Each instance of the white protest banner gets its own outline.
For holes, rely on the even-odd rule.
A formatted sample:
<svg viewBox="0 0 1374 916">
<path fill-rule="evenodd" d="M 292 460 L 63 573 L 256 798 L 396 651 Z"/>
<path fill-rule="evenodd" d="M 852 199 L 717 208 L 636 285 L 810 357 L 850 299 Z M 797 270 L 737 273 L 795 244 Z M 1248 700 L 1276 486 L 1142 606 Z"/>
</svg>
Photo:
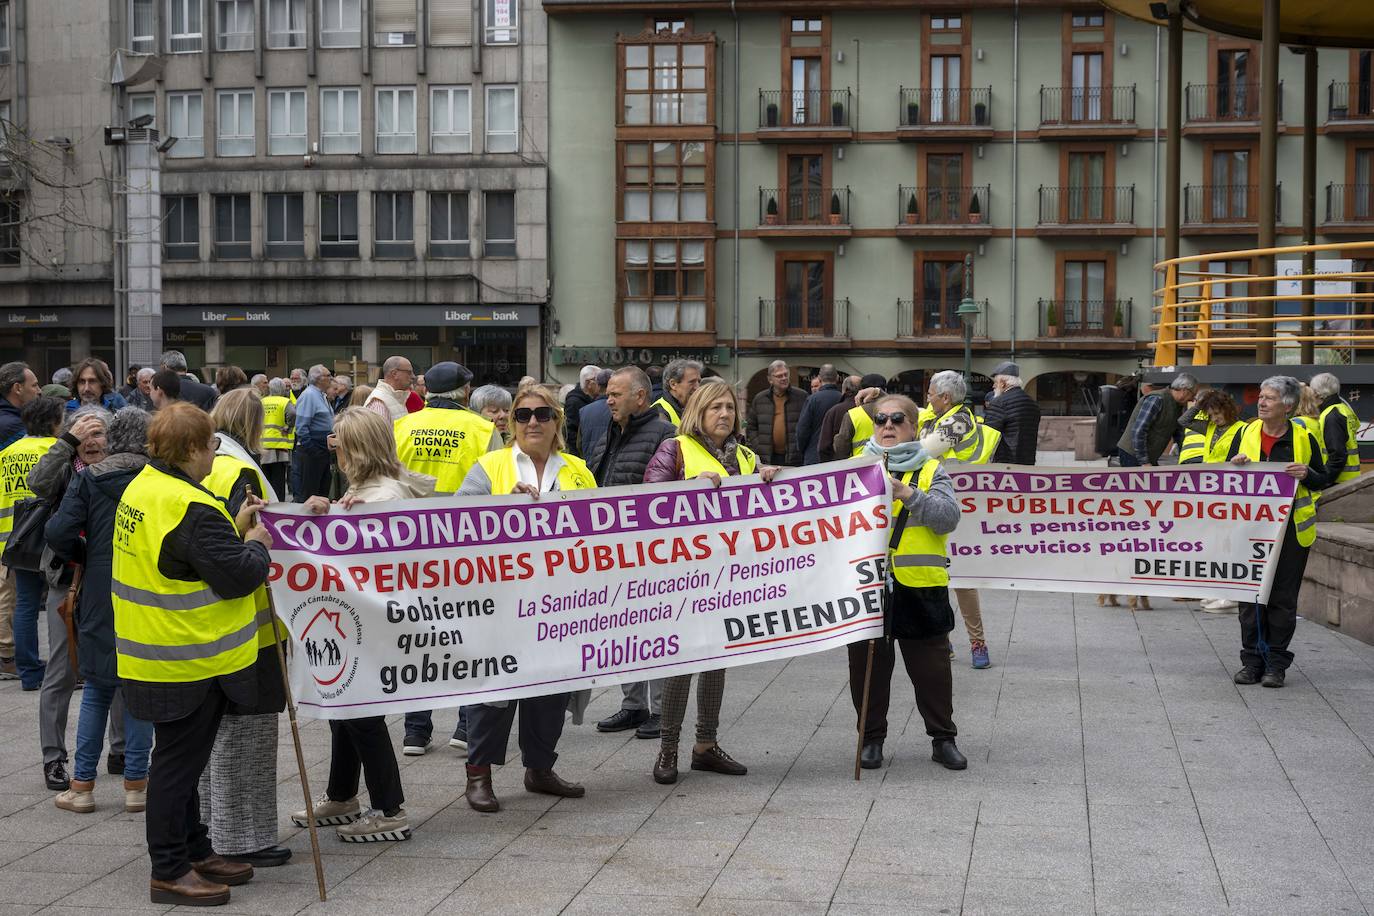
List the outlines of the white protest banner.
<svg viewBox="0 0 1374 916">
<path fill-rule="evenodd" d="M 869 458 L 809 470 L 784 471 L 769 485 L 756 477 L 728 478 L 719 489 L 704 481 L 526 496 L 443 498 L 372 504 L 312 517 L 301 507 L 277 504 L 261 514 L 274 539 L 271 589 L 277 612 L 297 642 L 291 678 L 301 712 L 319 718 L 350 718 L 534 696 L 707 670 L 816 652 L 882 635 L 882 572 L 888 537 L 890 494 L 883 468 Z"/>
<path fill-rule="evenodd" d="M 1264 601 L 1272 584 L 1274 563 L 1295 494 L 1296 481 L 1275 464 L 1261 463 L 1239 467 L 1227 464 L 1140 469 L 949 465 L 962 510 L 960 526 L 948 539 L 952 585 L 1066 592 L 1221 598 L 1245 602 Z"/>
</svg>

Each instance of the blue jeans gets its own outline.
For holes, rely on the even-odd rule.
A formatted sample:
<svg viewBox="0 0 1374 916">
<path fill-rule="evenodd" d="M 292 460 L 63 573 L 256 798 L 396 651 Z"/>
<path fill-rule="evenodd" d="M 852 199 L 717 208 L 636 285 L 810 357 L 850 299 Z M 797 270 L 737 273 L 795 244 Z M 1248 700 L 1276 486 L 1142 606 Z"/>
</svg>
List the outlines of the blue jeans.
<svg viewBox="0 0 1374 916">
<path fill-rule="evenodd" d="M 83 692 L 77 729 L 73 777 L 78 780 L 89 781 L 96 778 L 100 756 L 104 746 L 106 722 L 117 687 L 97 685 L 87 681 Z M 124 779 L 129 780 L 141 780 L 147 777 L 154 730 L 151 722 L 136 718 L 125 710 L 125 762 Z"/>
<path fill-rule="evenodd" d="M 42 684 L 46 665 L 40 656 L 38 633 L 38 619 L 43 606 L 44 578 L 38 573 L 20 570 L 11 570 L 16 579 L 16 602 L 13 621 L 16 665 L 23 690 L 37 690 Z"/>
</svg>

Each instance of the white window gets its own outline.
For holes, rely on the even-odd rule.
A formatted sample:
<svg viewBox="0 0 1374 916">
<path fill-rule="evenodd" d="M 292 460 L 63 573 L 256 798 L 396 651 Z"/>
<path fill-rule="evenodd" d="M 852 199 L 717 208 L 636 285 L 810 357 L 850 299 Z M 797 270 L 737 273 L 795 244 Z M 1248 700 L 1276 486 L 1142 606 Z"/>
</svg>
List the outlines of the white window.
<svg viewBox="0 0 1374 916">
<path fill-rule="evenodd" d="M 485 44 L 511 44 L 518 42 L 518 9 L 519 0 L 484 0 L 485 22 Z"/>
<path fill-rule="evenodd" d="M 168 49 L 170 53 L 193 53 L 202 51 L 201 0 L 168 0 L 167 24 L 168 28 Z"/>
<path fill-rule="evenodd" d="M 491 152 L 513 152 L 518 150 L 518 135 L 519 131 L 517 86 L 487 86 L 486 91 L 486 151 Z"/>
<path fill-rule="evenodd" d="M 137 53 L 153 53 L 156 48 L 156 27 L 155 0 L 130 0 L 128 37 L 129 49 Z"/>
<path fill-rule="evenodd" d="M 252 0 L 217 0 L 217 21 L 218 51 L 252 50 L 254 46 L 254 13 Z"/>
<path fill-rule="evenodd" d="M 430 206 L 429 235 L 430 240 L 429 255 L 434 258 L 447 257 L 469 257 L 470 251 L 468 216 L 468 193 L 464 191 L 449 192 L 430 192 L 429 197 Z"/>
<path fill-rule="evenodd" d="M 515 191 L 489 191 L 484 194 L 485 228 L 483 255 L 489 257 L 516 256 L 515 208 Z"/>
<path fill-rule="evenodd" d="M 11 55 L 10 24 L 10 3 L 6 0 L 0 0 L 0 64 L 9 64 Z"/>
<path fill-rule="evenodd" d="M 360 90 L 356 88 L 323 88 L 320 95 L 321 105 L 321 152 L 325 154 L 361 154 L 360 115 Z"/>
<path fill-rule="evenodd" d="M 376 92 L 376 152 L 380 154 L 387 153 L 408 153 L 413 154 L 417 152 L 415 109 L 415 88 L 399 88 L 378 88 Z"/>
<path fill-rule="evenodd" d="M 218 112 L 218 127 L 216 155 L 222 157 L 253 156 L 255 152 L 254 121 L 254 90 L 234 91 L 219 91 L 217 96 Z"/>
<path fill-rule="evenodd" d="M 430 117 L 431 121 L 431 153 L 471 153 L 470 90 L 466 87 L 433 87 L 431 91 Z"/>
<path fill-rule="evenodd" d="M 417 8 L 414 0 L 373 0 L 374 30 L 374 44 L 379 47 L 393 47 L 414 46 L 416 42 L 417 18 Z"/>
<path fill-rule="evenodd" d="M 470 0 L 429 0 L 429 19 L 428 42 L 434 46 L 459 46 L 472 44 L 472 5 Z"/>
<path fill-rule="evenodd" d="M 361 21 L 360 0 L 320 0 L 320 47 L 359 47 L 361 43 Z"/>
<path fill-rule="evenodd" d="M 166 155 L 173 158 L 200 157 L 204 155 L 204 124 L 203 101 L 201 92 L 167 93 L 167 135 L 177 137 L 178 141 Z"/>
<path fill-rule="evenodd" d="M 269 130 L 268 155 L 304 155 L 307 151 L 307 105 L 305 89 L 268 90 L 269 112 Z"/>
<path fill-rule="evenodd" d="M 414 258 L 413 207 L 413 192 L 375 192 L 373 196 L 374 256 L 380 258 Z"/>
<path fill-rule="evenodd" d="M 266 47 L 273 49 L 305 48 L 306 11 L 305 6 L 306 0 L 268 0 L 267 13 L 267 34 Z"/>
<path fill-rule="evenodd" d="M 154 120 L 149 123 L 146 127 L 156 129 L 157 125 L 156 116 L 156 96 L 152 93 L 142 93 L 138 94 L 129 94 L 128 99 L 128 121 L 132 122 L 136 119 L 146 115 L 152 116 Z"/>
</svg>

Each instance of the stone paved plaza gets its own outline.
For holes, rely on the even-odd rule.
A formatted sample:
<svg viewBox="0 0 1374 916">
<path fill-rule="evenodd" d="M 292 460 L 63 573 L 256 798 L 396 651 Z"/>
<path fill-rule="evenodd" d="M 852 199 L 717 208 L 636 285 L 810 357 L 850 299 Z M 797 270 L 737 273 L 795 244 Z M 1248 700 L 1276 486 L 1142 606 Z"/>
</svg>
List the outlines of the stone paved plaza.
<svg viewBox="0 0 1374 916">
<path fill-rule="evenodd" d="M 721 744 L 751 768 L 744 779 L 689 772 L 676 787 L 657 786 L 648 775 L 657 743 L 597 733 L 591 724 L 565 729 L 559 771 L 587 785 L 586 799 L 557 801 L 524 793 L 518 765 L 497 772 L 503 812 L 479 816 L 463 802 L 463 759 L 445 745 L 401 763 L 415 837 L 403 844 L 346 845 L 322 831 L 330 901 L 317 903 L 306 832 L 284 828 L 294 864 L 260 872 L 220 913 L 294 914 L 711 913 L 847 914 L 914 913 L 1369 913 L 1374 895 L 1374 649 L 1307 622 L 1300 623 L 1287 690 L 1233 687 L 1238 631 L 1235 616 L 1208 615 L 1161 598 L 1152 612 L 1098 607 L 1093 596 L 984 592 L 993 669 L 971 671 L 962 629 L 956 630 L 955 704 L 968 771 L 953 774 L 934 765 L 909 689 L 896 688 L 886 767 L 852 781 L 853 722 L 843 651 L 732 670 L 728 676 Z M 8 681 L 0 686 L 0 913 L 135 914 L 167 908 L 149 907 L 142 816 L 116 812 L 120 784 L 102 773 L 94 815 L 57 811 L 40 777 L 35 697 Z M 279 804 L 284 825 L 301 796 L 283 715 Z M 318 790 L 327 769 L 327 727 L 310 721 L 303 731 L 311 778 Z M 602 717 L 617 708 L 620 690 L 599 691 L 590 714 Z M 435 717 L 444 739 L 456 716 L 450 709 Z"/>
</svg>

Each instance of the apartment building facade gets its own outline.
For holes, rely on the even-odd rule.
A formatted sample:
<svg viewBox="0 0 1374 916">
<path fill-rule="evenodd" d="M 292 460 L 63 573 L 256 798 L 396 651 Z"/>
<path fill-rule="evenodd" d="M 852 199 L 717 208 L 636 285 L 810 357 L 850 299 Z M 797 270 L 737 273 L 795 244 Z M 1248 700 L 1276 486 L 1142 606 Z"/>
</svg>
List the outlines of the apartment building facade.
<svg viewBox="0 0 1374 916">
<path fill-rule="evenodd" d="M 100 128 L 142 118 L 172 143 L 161 159 L 163 338 L 197 365 L 232 364 L 271 372 L 354 357 L 375 365 L 391 355 L 407 355 L 420 368 L 441 359 L 460 358 L 483 379 L 511 384 L 528 371 L 540 375 L 547 282 L 547 67 L 545 21 L 539 5 L 521 0 L 113 0 L 98 4 L 0 0 L 12 54 L 0 67 L 0 106 L 11 105 L 15 127 L 39 142 L 58 133 L 72 142 L 65 156 L 81 174 L 103 182 L 110 158 Z M 20 189 L 9 209 L 15 252 L 0 262 L 0 345 L 47 369 L 90 353 L 107 357 L 111 349 L 109 194 L 94 194 L 89 216 L 66 226 L 68 265 L 42 264 L 22 239 L 31 227 L 23 213 L 40 211 L 44 190 Z M 125 49 L 127 71 L 153 61 L 152 77 L 119 96 L 107 85 L 111 52 Z M 63 43 L 79 38 L 84 53 L 74 58 Z"/>
<path fill-rule="evenodd" d="M 933 371 L 963 365 L 962 302 L 977 304 L 972 345 L 976 377 L 1009 356 L 1018 360 L 1029 389 L 1051 413 L 1087 413 L 1094 388 L 1148 362 L 1155 261 L 1163 251 L 1163 42 L 1158 30 L 1088 4 L 970 0 L 958 5 L 831 3 L 683 3 L 546 0 L 550 39 L 550 215 L 554 370 L 566 382 L 582 362 L 659 361 L 677 353 L 699 356 L 717 373 L 760 390 L 769 361 L 781 357 L 802 371 L 829 361 L 850 372 L 880 372 L 916 392 Z M 1185 55 L 1184 252 L 1255 247 L 1259 132 L 1258 45 L 1189 32 Z M 1373 225 L 1369 52 L 1322 52 L 1324 96 L 1319 136 L 1320 233 L 1360 235 Z M 1285 51 L 1280 66 L 1292 93 L 1280 142 L 1281 240 L 1292 243 L 1299 229 L 1300 59 Z"/>
</svg>

